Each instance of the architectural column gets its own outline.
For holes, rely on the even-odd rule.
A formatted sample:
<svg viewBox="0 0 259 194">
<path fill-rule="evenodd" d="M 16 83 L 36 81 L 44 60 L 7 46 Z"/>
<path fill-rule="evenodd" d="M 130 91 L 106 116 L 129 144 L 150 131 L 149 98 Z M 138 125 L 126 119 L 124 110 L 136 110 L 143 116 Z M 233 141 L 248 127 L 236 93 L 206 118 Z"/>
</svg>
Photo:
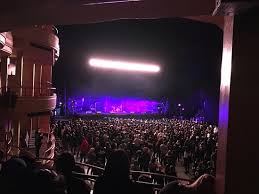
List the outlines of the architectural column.
<svg viewBox="0 0 259 194">
<path fill-rule="evenodd" d="M 38 64 L 36 64 L 35 67 L 35 71 L 34 86 L 35 90 L 34 92 L 35 96 L 39 96 L 41 92 L 40 89 L 41 91 L 41 82 L 42 70 L 42 66 Z"/>
<path fill-rule="evenodd" d="M 35 94 L 35 68 L 36 70 L 35 65 L 34 63 L 32 66 L 32 94 L 33 98 Z"/>
<path fill-rule="evenodd" d="M 5 139 L 6 125 L 6 120 L 3 118 L 1 118 L 0 121 L 0 147 L 5 147 Z"/>
<path fill-rule="evenodd" d="M 41 128 L 40 127 L 40 118 L 41 117 L 37 116 L 37 129 Z"/>
<path fill-rule="evenodd" d="M 2 56 L 1 59 L 1 68 L 0 66 L 1 70 L 1 88 L 2 86 L 1 91 L 3 92 L 7 91 L 8 83 L 8 57 L 6 56 Z"/>
<path fill-rule="evenodd" d="M 32 116 L 32 131 L 36 131 L 38 128 L 38 116 L 34 116 L 33 118 Z M 31 132 L 30 135 L 32 134 Z"/>
<path fill-rule="evenodd" d="M 34 94 L 34 87 L 33 89 L 34 81 L 34 76 L 35 64 L 31 62 L 27 61 L 25 61 L 23 67 L 23 95 L 28 96 L 33 96 Z"/>
<path fill-rule="evenodd" d="M 13 145 L 16 147 L 20 147 L 20 140 L 21 126 L 21 122 L 20 120 L 16 120 L 14 121 L 13 136 Z M 18 154 L 19 153 L 19 149 L 18 148 L 14 148 L 14 150 L 13 148 L 14 154 Z"/>
<path fill-rule="evenodd" d="M 39 124 L 39 128 L 40 128 L 42 133 L 49 133 L 50 126 L 49 122 L 50 124 L 50 115 L 43 115 L 39 117 L 40 119 Z"/>
<path fill-rule="evenodd" d="M 52 65 L 42 65 L 42 71 L 41 84 L 42 92 L 44 95 L 48 95 L 48 90 L 49 92 L 48 87 L 49 89 L 52 85 L 51 86 L 52 80 Z"/>
<path fill-rule="evenodd" d="M 20 128 L 20 134 L 26 134 L 26 132 L 28 132 L 32 131 L 32 118 L 27 116 L 27 114 L 24 114 L 19 116 Z"/>
<path fill-rule="evenodd" d="M 16 82 L 19 88 L 19 96 L 22 96 L 23 78 L 23 53 L 20 51 L 17 52 L 16 68 L 16 72 L 15 76 L 16 78 Z"/>
<path fill-rule="evenodd" d="M 221 75 L 220 102 L 219 127 L 219 142 L 217 162 L 217 169 L 216 182 L 217 194 L 258 194 L 259 153 L 259 128 L 257 123 L 259 106 L 259 86 L 258 88 L 259 79 L 259 14 L 258 10 L 254 12 L 250 11 L 233 17 L 226 17 L 225 20 L 223 53 Z"/>
<path fill-rule="evenodd" d="M 33 128 L 33 117 L 28 118 L 30 119 L 30 127 L 28 131 L 25 132 L 28 132 L 28 134 L 32 134 Z"/>
</svg>

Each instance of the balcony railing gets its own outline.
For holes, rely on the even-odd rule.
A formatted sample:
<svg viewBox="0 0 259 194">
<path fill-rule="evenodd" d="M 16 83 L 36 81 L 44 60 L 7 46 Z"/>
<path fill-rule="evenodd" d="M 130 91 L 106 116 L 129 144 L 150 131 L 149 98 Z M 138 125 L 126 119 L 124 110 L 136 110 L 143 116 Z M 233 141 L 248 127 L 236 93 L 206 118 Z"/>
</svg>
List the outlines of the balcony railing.
<svg viewBox="0 0 259 194">
<path fill-rule="evenodd" d="M 168 182 L 166 179 L 170 179 L 170 181 L 175 180 L 181 181 L 187 183 L 187 184 L 195 182 L 194 181 L 194 180 L 177 177 L 164 174 L 156 173 L 141 171 L 130 171 L 133 181 L 138 184 L 147 185 L 151 187 L 152 187 L 153 191 L 154 194 L 158 193 L 159 190 L 165 186 Z M 154 182 L 147 182 L 138 180 L 134 180 L 134 174 L 137 174 L 139 178 L 140 175 L 145 175 L 151 177 L 158 177 L 164 179 L 163 184 L 159 184 Z M 85 174 L 81 173 L 73 172 L 73 176 L 81 179 L 86 180 L 94 184 L 99 175 L 93 174 Z M 53 168 L 52 164 L 53 165 L 55 161 L 56 160 L 52 157 L 50 158 L 37 158 L 38 161 L 42 161 L 42 164 L 45 165 L 46 168 L 52 170 Z M 85 163 L 80 163 L 76 162 L 76 165 L 78 165 L 93 169 L 97 169 L 99 171 L 104 171 L 104 168 L 89 164 Z M 16 147 L 17 148 L 21 151 L 27 152 L 32 158 L 36 159 L 36 157 L 25 149 L 24 148 Z M 49 161 L 52 161 L 51 164 Z M 48 162 L 46 163 L 47 160 Z"/>
<path fill-rule="evenodd" d="M 52 26 L 53 33 L 57 36 L 58 34 L 58 29 L 54 26 Z"/>
<path fill-rule="evenodd" d="M 16 96 L 25 97 L 37 97 L 48 96 L 52 96 L 55 92 L 56 88 L 50 87 L 44 88 L 46 87 L 41 88 L 23 87 L 15 87 L 9 88 L 4 87 L 0 88 L 0 94 L 3 95 L 9 92 L 18 95 Z"/>
<path fill-rule="evenodd" d="M 32 40 L 32 42 L 38 43 L 43 46 L 49 46 L 55 50 L 55 56 L 58 57 L 60 52 L 59 43 L 59 39 L 57 37 L 58 34 L 58 30 L 55 26 L 51 25 L 35 25 L 33 29 L 37 34 L 41 35 L 41 39 Z M 44 33 L 45 35 L 47 31 L 48 35 L 49 36 L 44 36 Z M 47 38 L 42 38 L 45 37 Z M 35 34 L 34 35 L 35 37 Z"/>
<path fill-rule="evenodd" d="M 23 87 L 19 89 L 22 90 L 22 96 L 26 96 L 24 97 L 29 96 L 37 97 L 46 96 L 52 96 L 54 93 L 56 89 L 57 88 L 35 88 Z"/>
<path fill-rule="evenodd" d="M 156 188 L 161 188 L 165 186 L 167 182 L 166 180 L 168 179 L 172 180 L 176 180 L 188 183 L 191 183 L 195 181 L 191 179 L 182 178 L 165 174 L 157 173 L 142 171 L 137 171 L 131 170 L 130 173 L 132 175 L 132 179 L 134 179 L 135 176 L 134 175 L 138 174 L 138 178 L 141 175 L 145 175 L 153 178 L 154 180 L 154 177 L 163 179 L 164 184 L 159 184 L 147 182 L 140 181 L 138 180 L 133 180 L 136 182 L 142 183 L 146 183 L 152 185 Z M 84 174 L 73 172 L 74 176 L 75 176 L 82 179 L 89 180 L 90 178 L 90 181 L 95 182 L 96 178 L 100 177 L 98 176 L 100 175 L 88 174 Z M 97 166 L 85 163 L 82 163 L 76 162 L 76 165 L 79 165 L 85 167 L 103 172 L 104 170 L 104 168 Z M 49 160 L 56 160 L 54 159 L 44 158 L 40 158 L 38 159 L 43 161 L 48 159 Z"/>
<path fill-rule="evenodd" d="M 6 90 L 6 88 L 0 88 L 0 107 L 7 108 L 14 108 L 16 104 L 17 98 L 17 94 L 14 92 L 10 90 Z"/>
<path fill-rule="evenodd" d="M 35 29 L 39 29 L 50 33 L 55 33 L 53 34 L 58 35 L 58 29 L 53 25 L 35 25 L 33 26 Z"/>
<path fill-rule="evenodd" d="M 6 90 L 6 88 L 1 88 L 0 99 L 0 108 L 7 109 L 5 110 L 10 110 L 12 109 L 16 111 L 14 112 L 25 112 L 29 113 L 38 112 L 44 112 L 53 110 L 56 106 L 56 99 L 55 88 L 36 88 L 19 87 L 15 88 L 11 88 Z"/>
</svg>

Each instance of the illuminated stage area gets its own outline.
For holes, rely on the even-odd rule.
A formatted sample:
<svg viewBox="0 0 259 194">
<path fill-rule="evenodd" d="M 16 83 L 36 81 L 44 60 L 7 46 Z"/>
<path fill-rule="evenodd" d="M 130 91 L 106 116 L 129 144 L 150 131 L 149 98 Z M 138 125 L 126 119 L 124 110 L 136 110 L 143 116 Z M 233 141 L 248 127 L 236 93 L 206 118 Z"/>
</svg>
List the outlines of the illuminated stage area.
<svg viewBox="0 0 259 194">
<path fill-rule="evenodd" d="M 145 114 L 166 114 L 169 108 L 167 102 L 161 102 L 148 99 L 137 98 L 127 97 L 120 98 L 107 96 L 96 97 L 92 97 L 86 96 L 88 97 L 82 97 L 72 98 L 68 99 L 68 110 L 70 114 L 77 114 L 81 115 L 94 114 L 98 113 L 99 114 L 118 114 L 123 115 L 136 114 L 140 115 Z"/>
</svg>

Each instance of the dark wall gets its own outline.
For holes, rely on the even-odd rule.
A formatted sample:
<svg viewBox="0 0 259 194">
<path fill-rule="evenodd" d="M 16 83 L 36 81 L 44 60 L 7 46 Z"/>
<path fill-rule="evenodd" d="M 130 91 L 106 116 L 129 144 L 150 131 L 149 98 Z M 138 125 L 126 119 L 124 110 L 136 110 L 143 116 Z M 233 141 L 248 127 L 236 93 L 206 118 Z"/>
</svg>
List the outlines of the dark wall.
<svg viewBox="0 0 259 194">
<path fill-rule="evenodd" d="M 196 94 L 202 92 L 206 99 L 212 107 L 218 107 L 218 101 L 220 70 L 222 47 L 222 31 L 214 25 L 202 23 L 184 19 L 161 19 L 159 20 L 125 20 L 85 25 L 63 26 L 59 26 L 59 32 L 61 51 L 61 55 L 54 68 L 54 82 L 57 88 L 62 90 L 65 83 L 69 95 L 79 95 L 84 94 L 124 96 L 134 96 L 149 97 L 157 99 L 165 98 L 170 100 L 173 105 L 179 102 L 185 103 L 188 111 L 190 102 L 195 106 L 200 103 L 201 99 L 193 100 Z M 92 56 L 111 57 L 136 61 L 153 62 L 161 64 L 161 72 L 156 75 L 106 71 L 93 69 L 88 66 L 87 61 Z M 215 118 L 216 112 L 215 108 L 210 108 L 207 112 L 210 118 Z"/>
</svg>

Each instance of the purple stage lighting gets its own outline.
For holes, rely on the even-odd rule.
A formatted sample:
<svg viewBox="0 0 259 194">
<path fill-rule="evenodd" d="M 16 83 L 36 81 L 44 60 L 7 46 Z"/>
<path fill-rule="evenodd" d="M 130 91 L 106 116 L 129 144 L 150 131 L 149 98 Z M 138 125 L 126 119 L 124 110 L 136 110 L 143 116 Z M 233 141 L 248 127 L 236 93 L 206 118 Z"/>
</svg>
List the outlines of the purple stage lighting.
<svg viewBox="0 0 259 194">
<path fill-rule="evenodd" d="M 152 100 L 137 98 L 125 97 L 127 98 L 118 98 L 106 96 L 98 97 L 91 97 L 87 96 L 89 97 L 84 97 L 84 101 L 82 101 L 82 97 L 80 98 L 73 98 L 69 99 L 68 104 L 68 108 L 71 113 L 84 114 L 94 113 L 113 114 L 157 114 L 168 111 L 166 109 L 165 103 L 160 102 Z"/>
<path fill-rule="evenodd" d="M 143 72 L 156 73 L 160 71 L 160 67 L 157 65 L 153 64 L 149 64 L 132 62 L 123 61 L 115 60 L 110 60 L 94 58 L 91 58 L 89 61 L 89 65 L 95 67 L 109 69 L 121 70 L 128 71 L 134 71 Z"/>
</svg>

